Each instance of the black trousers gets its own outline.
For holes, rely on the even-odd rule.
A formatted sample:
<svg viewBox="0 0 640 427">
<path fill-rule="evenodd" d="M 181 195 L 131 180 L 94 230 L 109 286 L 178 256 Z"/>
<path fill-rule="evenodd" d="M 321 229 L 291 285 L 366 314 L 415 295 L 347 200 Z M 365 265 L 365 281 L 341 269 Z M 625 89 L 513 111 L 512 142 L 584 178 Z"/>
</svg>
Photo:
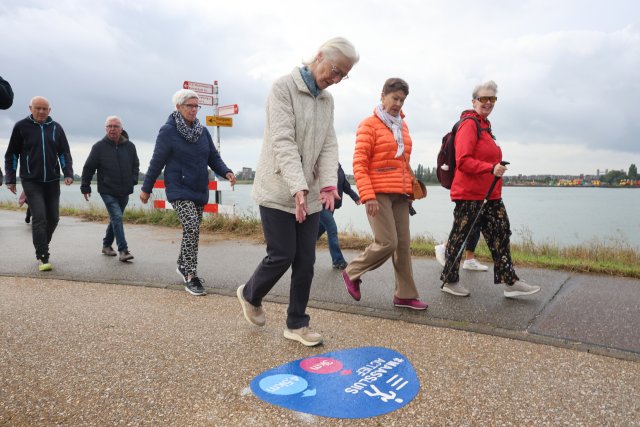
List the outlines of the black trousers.
<svg viewBox="0 0 640 427">
<path fill-rule="evenodd" d="M 476 224 L 480 229 L 491 253 L 494 264 L 494 283 L 512 284 L 519 279 L 514 269 L 510 251 L 510 238 L 511 234 L 510 225 L 506 209 L 501 199 L 487 202 Z M 460 258 L 453 264 L 453 259 L 460 249 L 465 238 L 471 229 L 472 224 L 482 205 L 482 201 L 468 200 L 463 201 L 456 201 L 456 206 L 454 210 L 454 223 L 448 239 L 446 254 L 446 262 L 440 280 L 447 283 L 455 283 L 459 281 L 459 274 Z"/>
<path fill-rule="evenodd" d="M 244 298 L 253 305 L 258 306 L 262 305 L 262 300 L 290 267 L 292 271 L 289 302 L 286 324 L 289 329 L 297 329 L 309 325 L 310 318 L 306 313 L 314 271 L 316 243 L 319 223 L 319 213 L 308 215 L 302 223 L 297 222 L 294 214 L 271 208 L 260 206 L 260 215 L 267 247 L 267 254 L 260 263 L 244 288 Z"/>
<path fill-rule="evenodd" d="M 49 244 L 59 221 L 60 180 L 48 182 L 33 182 L 23 181 L 22 185 L 28 201 L 32 216 L 32 238 L 37 259 L 47 261 L 49 257 Z"/>
</svg>

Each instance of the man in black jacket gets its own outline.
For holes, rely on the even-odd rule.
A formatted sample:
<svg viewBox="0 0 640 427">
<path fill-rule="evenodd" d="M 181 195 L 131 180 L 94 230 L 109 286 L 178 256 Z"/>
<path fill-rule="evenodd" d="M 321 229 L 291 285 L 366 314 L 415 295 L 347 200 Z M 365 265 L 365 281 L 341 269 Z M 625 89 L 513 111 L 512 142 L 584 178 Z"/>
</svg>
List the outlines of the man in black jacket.
<svg viewBox="0 0 640 427">
<path fill-rule="evenodd" d="M 115 238 L 118 247 L 119 260 L 124 262 L 134 258 L 128 249 L 128 245 L 125 237 L 122 216 L 134 187 L 138 183 L 139 167 L 139 161 L 135 145 L 128 140 L 128 136 L 123 129 L 121 120 L 116 116 L 109 116 L 106 120 L 106 137 L 94 144 L 83 168 L 81 186 L 81 191 L 88 202 L 91 194 L 91 181 L 97 169 L 97 189 L 107 209 L 110 219 L 103 242 L 102 254 L 115 257 L 116 253 L 111 246 Z"/>
<path fill-rule="evenodd" d="M 39 271 L 48 271 L 53 268 L 49 260 L 49 244 L 59 221 L 59 206 L 61 169 L 64 176 L 64 183 L 70 186 L 73 182 L 72 159 L 67 139 L 62 127 L 49 116 L 51 110 L 48 100 L 40 96 L 36 96 L 31 101 L 29 107 L 31 114 L 26 118 L 17 122 L 13 129 L 5 156 L 6 182 L 8 189 L 16 195 L 16 175 L 19 163 L 21 180 L 32 214 L 32 236 L 37 258 L 40 262 Z"/>
</svg>

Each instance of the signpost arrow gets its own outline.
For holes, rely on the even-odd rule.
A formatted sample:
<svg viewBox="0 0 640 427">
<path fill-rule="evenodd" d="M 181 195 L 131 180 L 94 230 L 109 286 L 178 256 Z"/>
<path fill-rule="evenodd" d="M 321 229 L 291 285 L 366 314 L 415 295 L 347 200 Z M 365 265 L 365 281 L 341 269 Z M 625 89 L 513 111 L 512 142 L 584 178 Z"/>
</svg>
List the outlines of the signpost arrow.
<svg viewBox="0 0 640 427">
<path fill-rule="evenodd" d="M 212 106 L 214 101 L 212 96 L 200 94 L 198 94 L 199 102 L 199 104 L 203 105 Z"/>
<path fill-rule="evenodd" d="M 214 91 L 214 87 L 210 84 L 187 81 L 184 81 L 183 86 L 184 89 L 189 89 L 195 92 L 205 94 L 213 95 Z M 212 105 L 211 103 L 207 105 Z"/>
<path fill-rule="evenodd" d="M 238 114 L 238 105 L 236 104 L 230 104 L 232 105 L 219 106 L 218 109 L 218 116 L 228 116 Z"/>
<path fill-rule="evenodd" d="M 233 123 L 233 121 L 231 117 L 210 116 L 206 116 L 206 124 L 209 126 L 215 126 L 232 127 Z"/>
</svg>

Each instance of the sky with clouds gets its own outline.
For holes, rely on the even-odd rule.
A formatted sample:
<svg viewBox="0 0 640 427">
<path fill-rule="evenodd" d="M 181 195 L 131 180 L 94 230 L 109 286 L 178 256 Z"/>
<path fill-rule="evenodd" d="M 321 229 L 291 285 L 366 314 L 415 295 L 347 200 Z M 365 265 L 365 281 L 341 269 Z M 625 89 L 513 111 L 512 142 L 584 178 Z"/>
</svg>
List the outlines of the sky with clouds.
<svg viewBox="0 0 640 427">
<path fill-rule="evenodd" d="M 403 77 L 411 87 L 403 110 L 415 145 L 411 163 L 434 167 L 442 135 L 451 128 L 462 110 L 470 107 L 472 87 L 491 78 L 497 82 L 499 100 L 490 119 L 506 160 L 511 161 L 510 174 L 595 174 L 597 170 L 627 169 L 631 163 L 640 164 L 640 122 L 633 106 L 640 97 L 640 2 L 624 0 L 596 1 L 591 0 L 457 1 L 404 0 L 397 2 L 371 0 L 306 2 L 296 1 L 228 0 L 158 1 L 0 0 L 0 75 L 11 83 L 15 93 L 14 107 L 0 113 L 0 149 L 4 154 L 13 125 L 28 114 L 29 99 L 38 94 L 50 99 L 53 118 L 64 127 L 71 144 L 75 172 L 79 174 L 92 144 L 104 136 L 104 118 L 118 114 L 139 151 L 142 171 L 147 169 L 158 130 L 172 110 L 171 97 L 184 80 L 209 83 L 219 81 L 220 105 L 239 104 L 233 127 L 221 129 L 221 155 L 233 171 L 256 165 L 262 139 L 265 101 L 272 82 L 315 54 L 319 46 L 330 37 L 343 36 L 353 42 L 362 57 L 347 80 L 329 88 L 335 99 L 335 127 L 339 138 L 341 163 L 350 173 L 356 127 L 378 104 L 383 81 L 389 77 Z M 211 107 L 202 107 L 199 119 L 211 114 Z"/>
</svg>

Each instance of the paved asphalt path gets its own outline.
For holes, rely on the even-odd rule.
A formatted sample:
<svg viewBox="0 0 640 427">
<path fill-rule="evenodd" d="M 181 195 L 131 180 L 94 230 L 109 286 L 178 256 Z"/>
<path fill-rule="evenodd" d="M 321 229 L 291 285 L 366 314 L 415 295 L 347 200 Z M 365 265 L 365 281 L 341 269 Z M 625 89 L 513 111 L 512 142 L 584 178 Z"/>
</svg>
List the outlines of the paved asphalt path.
<svg viewBox="0 0 640 427">
<path fill-rule="evenodd" d="M 422 299 L 429 303 L 428 311 L 420 312 L 395 308 L 392 304 L 394 284 L 391 261 L 363 277 L 361 302 L 354 302 L 346 292 L 339 271 L 332 269 L 328 249 L 318 249 L 310 306 L 331 310 L 459 329 L 566 347 L 633 360 L 640 360 L 640 280 L 580 274 L 551 270 L 516 268 L 521 278 L 542 287 L 542 291 L 532 296 L 515 299 L 504 298 L 501 287 L 493 284 L 491 272 L 469 272 L 461 269 L 461 281 L 473 294 L 467 298 L 455 297 L 440 291 L 439 275 L 441 268 L 433 258 L 413 258 L 414 274 Z M 101 243 L 106 225 L 63 216 L 51 243 L 51 260 L 55 270 L 43 273 L 38 271 L 31 239 L 30 226 L 24 223 L 22 212 L 0 211 L 0 233 L 6 252 L 0 261 L 0 275 L 56 278 L 69 280 L 142 285 L 181 289 L 181 280 L 175 270 L 182 230 L 161 227 L 126 225 L 126 237 L 135 260 L 125 263 L 101 254 Z M 201 238 L 198 273 L 204 279 L 207 292 L 233 296 L 238 286 L 247 280 L 265 253 L 265 245 L 239 240 L 222 240 L 215 235 L 202 234 Z M 287 302 L 289 277 L 287 272 L 269 295 L 268 301 Z M 356 256 L 357 252 L 343 251 L 348 260 Z"/>
<path fill-rule="evenodd" d="M 127 264 L 99 254 L 104 225 L 63 217 L 52 243 L 53 272 L 38 273 L 28 228 L 21 213 L 0 211 L 0 235 L 5 249 L 0 260 L 0 426 L 67 425 L 273 426 L 328 425 L 353 426 L 590 425 L 640 426 L 640 352 L 638 322 L 639 281 L 519 268 L 520 276 L 543 286 L 542 293 L 518 300 L 505 299 L 488 274 L 462 272 L 462 280 L 472 291 L 471 298 L 456 298 L 438 291 L 439 267 L 433 259 L 415 258 L 414 267 L 420 293 L 431 305 L 426 312 L 413 312 L 391 306 L 393 282 L 390 264 L 364 276 L 363 298 L 358 304 L 347 295 L 338 273 L 331 269 L 328 251 L 319 249 L 311 305 L 312 325 L 325 335 L 325 344 L 311 349 L 282 338 L 288 282 L 286 274 L 266 303 L 267 325 L 260 329 L 247 324 L 234 296 L 236 287 L 247 279 L 264 253 L 263 245 L 202 236 L 199 273 L 207 280 L 208 297 L 194 297 L 186 293 L 175 270 L 180 230 L 146 226 L 127 226 L 127 238 L 136 260 Z M 268 368 L 315 354 L 362 346 L 385 346 L 405 354 L 415 367 L 422 388 L 412 403 L 395 412 L 369 419 L 339 420 L 307 415 L 268 404 L 254 397 L 247 385 L 254 377 Z M 348 260 L 357 254 L 346 252 Z"/>
</svg>

